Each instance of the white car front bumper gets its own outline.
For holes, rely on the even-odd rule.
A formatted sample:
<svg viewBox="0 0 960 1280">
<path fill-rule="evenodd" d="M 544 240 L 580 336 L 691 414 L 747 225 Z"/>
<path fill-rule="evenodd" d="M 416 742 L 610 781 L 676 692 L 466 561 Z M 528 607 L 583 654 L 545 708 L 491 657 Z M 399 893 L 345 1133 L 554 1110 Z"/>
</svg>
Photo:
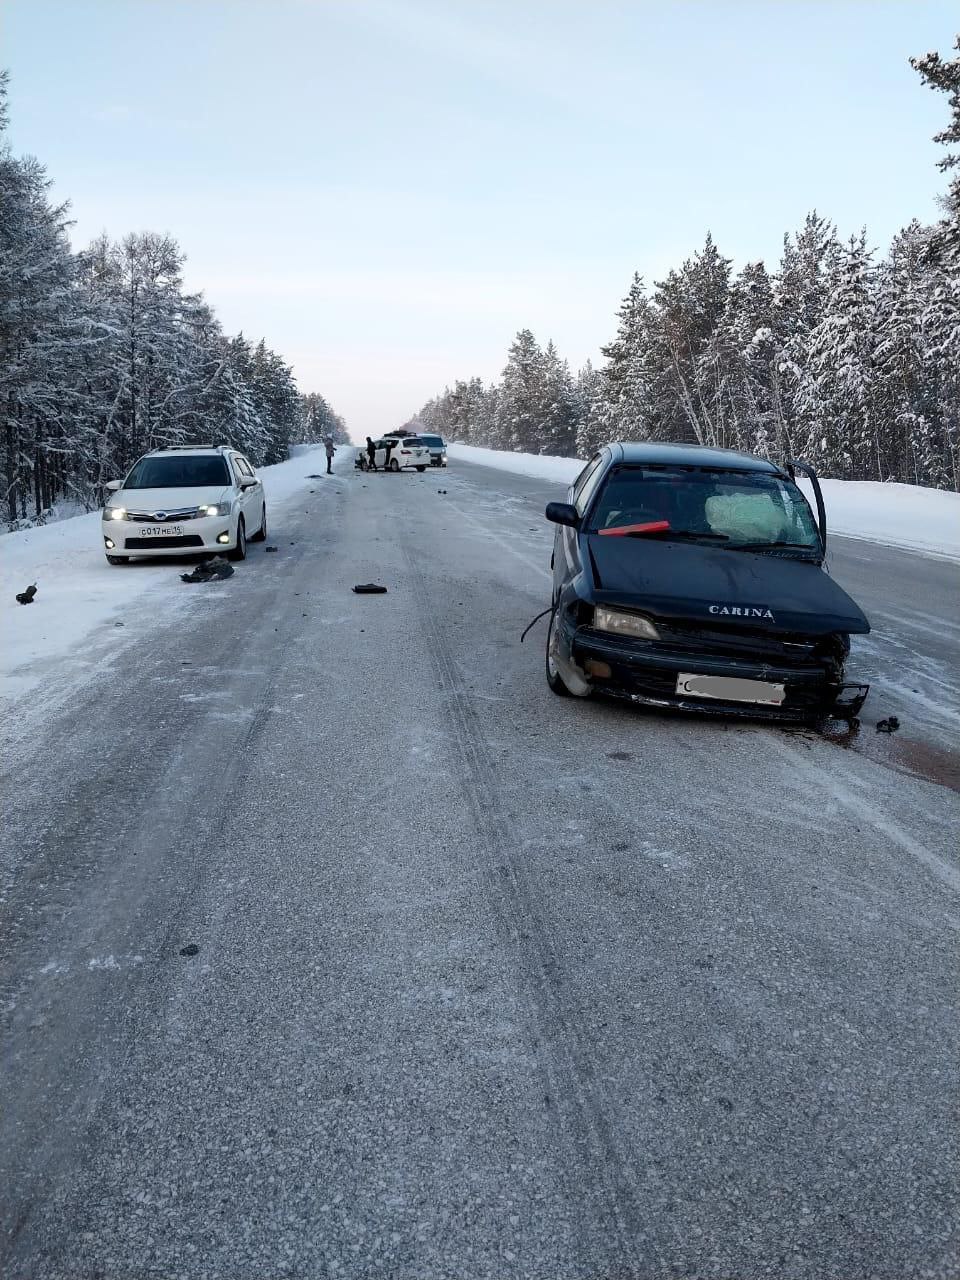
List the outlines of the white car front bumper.
<svg viewBox="0 0 960 1280">
<path fill-rule="evenodd" d="M 205 516 L 196 518 L 159 523 L 151 520 L 103 519 L 101 523 L 104 546 L 107 555 L 137 558 L 160 556 L 188 556 L 209 553 L 223 553 L 236 547 L 236 516 Z"/>
</svg>

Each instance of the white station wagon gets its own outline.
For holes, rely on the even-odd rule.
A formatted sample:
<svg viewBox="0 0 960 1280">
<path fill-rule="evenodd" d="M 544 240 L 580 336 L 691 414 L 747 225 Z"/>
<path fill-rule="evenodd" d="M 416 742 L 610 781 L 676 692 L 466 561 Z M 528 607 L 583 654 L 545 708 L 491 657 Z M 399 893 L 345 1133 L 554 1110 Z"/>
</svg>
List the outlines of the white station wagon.
<svg viewBox="0 0 960 1280">
<path fill-rule="evenodd" d="M 197 445 L 151 451 L 137 461 L 124 480 L 111 482 L 106 486 L 109 496 L 102 512 L 102 535 L 107 561 L 118 566 L 133 558 L 225 553 L 233 560 L 244 560 L 247 540 L 265 541 L 267 529 L 266 506 L 263 487 L 249 461 L 238 451 L 227 446 Z"/>
</svg>

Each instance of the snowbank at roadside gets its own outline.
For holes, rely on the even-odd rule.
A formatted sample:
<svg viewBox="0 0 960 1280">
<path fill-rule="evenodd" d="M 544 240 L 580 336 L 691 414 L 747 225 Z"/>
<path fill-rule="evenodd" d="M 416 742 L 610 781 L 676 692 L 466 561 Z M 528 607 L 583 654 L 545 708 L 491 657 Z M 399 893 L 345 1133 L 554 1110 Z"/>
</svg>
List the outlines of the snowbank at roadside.
<svg viewBox="0 0 960 1280">
<path fill-rule="evenodd" d="M 189 598 L 185 588 L 175 592 L 183 566 L 176 560 L 137 562 L 122 567 L 108 566 L 103 553 L 99 511 L 0 536 L 0 689 L 11 694 L 29 689 L 36 679 L 35 668 L 45 661 L 73 654 L 92 630 L 121 621 L 127 613 L 148 607 L 147 593 L 163 591 L 163 603 L 148 602 L 164 620 L 177 601 Z M 323 447 L 299 454 L 287 462 L 260 469 L 271 523 L 277 511 L 308 483 L 306 473 L 326 470 Z M 27 606 L 16 604 L 15 595 L 33 582 L 39 586 L 35 602 Z"/>
<path fill-rule="evenodd" d="M 568 485 L 573 481 L 585 465 L 584 460 L 501 451 L 459 444 L 448 444 L 448 458 L 480 465 Z"/>
<path fill-rule="evenodd" d="M 960 494 L 905 484 L 845 481 L 827 479 L 821 481 L 826 508 L 828 532 L 925 553 L 960 559 Z M 537 478 L 563 486 L 570 484 L 584 466 L 583 460 L 498 451 L 453 443 L 447 450 L 450 458 Z M 812 487 L 803 480 L 800 485 L 813 505 Z"/>
</svg>

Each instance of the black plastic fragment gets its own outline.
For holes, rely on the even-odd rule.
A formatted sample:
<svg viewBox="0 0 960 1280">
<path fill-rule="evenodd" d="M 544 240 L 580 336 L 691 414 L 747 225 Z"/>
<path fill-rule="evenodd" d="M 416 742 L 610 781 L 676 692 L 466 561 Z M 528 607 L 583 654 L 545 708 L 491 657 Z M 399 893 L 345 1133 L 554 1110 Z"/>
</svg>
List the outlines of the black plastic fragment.
<svg viewBox="0 0 960 1280">
<path fill-rule="evenodd" d="M 878 722 L 875 730 L 879 733 L 891 734 L 899 729 L 900 725 L 899 718 L 895 716 L 891 716 Z"/>
<path fill-rule="evenodd" d="M 235 570 L 226 560 L 216 556 L 212 561 L 201 563 L 190 574 L 181 574 L 181 580 L 186 583 L 202 583 L 227 579 L 234 574 Z"/>
<path fill-rule="evenodd" d="M 16 601 L 22 605 L 32 604 L 37 593 L 37 584 L 31 584 L 22 592 L 16 594 Z"/>
<path fill-rule="evenodd" d="M 381 585 L 372 583 L 354 585 L 352 589 L 355 594 L 382 594 L 387 593 L 387 588 Z"/>
</svg>

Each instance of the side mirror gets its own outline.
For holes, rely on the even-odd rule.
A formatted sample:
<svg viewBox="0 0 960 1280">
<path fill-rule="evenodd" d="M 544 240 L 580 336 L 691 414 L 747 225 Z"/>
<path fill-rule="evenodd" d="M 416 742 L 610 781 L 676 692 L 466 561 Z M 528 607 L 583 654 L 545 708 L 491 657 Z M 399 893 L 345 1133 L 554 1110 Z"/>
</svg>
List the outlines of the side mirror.
<svg viewBox="0 0 960 1280">
<path fill-rule="evenodd" d="M 563 502 L 549 502 L 546 507 L 545 514 L 548 521 L 573 528 L 578 528 L 580 524 L 580 517 L 574 505 Z"/>
<path fill-rule="evenodd" d="M 258 483 L 256 477 L 250 477 L 244 476 L 240 478 L 240 488 L 243 489 L 248 488 Z"/>
<path fill-rule="evenodd" d="M 113 480 L 108 482 L 104 485 L 104 489 L 108 492 L 117 492 L 122 488 L 123 480 Z"/>
</svg>

